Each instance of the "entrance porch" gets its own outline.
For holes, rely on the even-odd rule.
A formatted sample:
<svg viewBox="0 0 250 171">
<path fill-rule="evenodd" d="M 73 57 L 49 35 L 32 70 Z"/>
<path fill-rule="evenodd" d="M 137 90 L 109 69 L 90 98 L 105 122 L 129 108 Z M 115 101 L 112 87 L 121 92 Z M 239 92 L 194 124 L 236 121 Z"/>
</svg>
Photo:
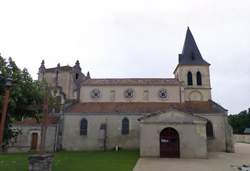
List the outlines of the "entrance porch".
<svg viewBox="0 0 250 171">
<path fill-rule="evenodd" d="M 140 153 L 141 157 L 153 157 L 182 158 L 207 158 L 207 147 L 206 126 L 207 120 L 203 118 L 195 116 L 191 114 L 182 112 L 174 109 L 165 112 L 159 113 L 149 114 L 139 119 L 140 123 Z"/>
</svg>

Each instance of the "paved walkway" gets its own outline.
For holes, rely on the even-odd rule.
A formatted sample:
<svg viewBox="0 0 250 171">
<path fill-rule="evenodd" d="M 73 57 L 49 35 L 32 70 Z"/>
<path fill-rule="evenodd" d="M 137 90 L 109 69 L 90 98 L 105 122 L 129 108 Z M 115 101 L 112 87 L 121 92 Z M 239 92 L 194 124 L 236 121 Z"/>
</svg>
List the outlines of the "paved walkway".
<svg viewBox="0 0 250 171">
<path fill-rule="evenodd" d="M 207 159 L 180 159 L 158 158 L 141 158 L 138 160 L 136 165 L 133 171 L 238 171 L 237 167 L 235 166 L 241 166 L 244 164 L 250 165 L 250 144 L 237 143 L 235 146 L 236 153 L 229 153 L 217 152 L 209 153 L 209 158 Z"/>
</svg>

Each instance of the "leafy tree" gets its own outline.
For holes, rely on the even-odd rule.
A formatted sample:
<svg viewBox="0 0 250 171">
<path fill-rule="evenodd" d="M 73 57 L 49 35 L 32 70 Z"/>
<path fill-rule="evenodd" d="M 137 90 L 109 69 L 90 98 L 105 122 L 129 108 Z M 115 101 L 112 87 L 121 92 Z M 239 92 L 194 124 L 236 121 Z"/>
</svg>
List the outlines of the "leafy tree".
<svg viewBox="0 0 250 171">
<path fill-rule="evenodd" d="M 4 139 L 5 144 L 8 144 L 9 139 L 18 134 L 12 131 L 11 127 L 11 123 L 15 121 L 19 121 L 26 117 L 34 117 L 38 118 L 41 117 L 44 91 L 43 87 L 45 85 L 33 80 L 27 69 L 21 70 L 11 58 L 8 59 L 8 64 L 3 57 L 0 56 L 0 70 L 3 77 L 0 81 L 0 110 L 2 107 L 4 92 L 4 86 L 6 78 L 11 74 L 13 81 L 13 85 L 11 88 L 10 99 L 8 108 L 5 128 Z M 50 95 L 49 103 L 53 105 L 53 99 Z"/>
<path fill-rule="evenodd" d="M 236 134 L 243 134 L 245 129 L 246 128 L 250 128 L 250 107 L 247 112 L 247 110 L 242 111 L 238 114 L 234 115 L 229 115 L 228 119 L 233 129 L 233 132 Z"/>
</svg>

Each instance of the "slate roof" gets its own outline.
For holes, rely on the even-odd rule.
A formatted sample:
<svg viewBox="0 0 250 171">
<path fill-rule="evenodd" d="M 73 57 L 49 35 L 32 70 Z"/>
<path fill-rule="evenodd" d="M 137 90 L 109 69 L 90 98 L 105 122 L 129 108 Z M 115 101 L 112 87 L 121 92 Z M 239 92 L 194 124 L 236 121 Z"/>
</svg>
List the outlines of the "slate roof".
<svg viewBox="0 0 250 171">
<path fill-rule="evenodd" d="M 223 108 L 216 103 L 212 101 L 209 101 L 205 102 L 193 102 L 177 103 L 155 102 L 101 102 L 79 103 L 74 104 L 67 109 L 65 113 L 71 114 L 69 113 L 118 113 L 116 114 L 123 113 L 144 113 L 163 112 L 171 108 L 173 108 L 184 112 L 193 113 L 223 113 L 227 111 L 227 110 Z"/>
<path fill-rule="evenodd" d="M 179 85 L 180 83 L 177 79 L 173 78 L 119 78 L 115 79 L 89 79 L 83 82 L 82 85 L 85 86 L 96 86 L 115 85 L 133 86 L 134 85 L 154 85 Z"/>
<path fill-rule="evenodd" d="M 203 59 L 201 54 L 196 43 L 192 34 L 189 28 L 188 27 L 186 34 L 186 36 L 182 52 L 183 53 L 179 54 L 179 64 L 184 65 L 211 65 Z"/>
</svg>

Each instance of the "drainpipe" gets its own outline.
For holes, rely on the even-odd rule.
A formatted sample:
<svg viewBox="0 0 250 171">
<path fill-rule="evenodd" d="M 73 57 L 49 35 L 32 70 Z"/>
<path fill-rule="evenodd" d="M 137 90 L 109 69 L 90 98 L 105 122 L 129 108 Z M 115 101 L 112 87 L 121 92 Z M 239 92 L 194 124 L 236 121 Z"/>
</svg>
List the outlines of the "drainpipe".
<svg viewBox="0 0 250 171">
<path fill-rule="evenodd" d="M 64 149 L 63 148 L 62 144 L 64 136 L 63 138 L 64 133 L 63 135 L 64 129 L 64 125 L 65 119 L 64 121 L 65 115 L 65 109 L 64 109 L 61 114 L 60 117 L 60 121 L 61 127 L 60 125 L 59 130 L 62 134 L 60 136 L 60 143 L 59 141 L 60 145 L 60 150 Z"/>
<path fill-rule="evenodd" d="M 181 86 L 179 84 L 179 95 L 180 103 L 182 103 L 182 99 L 181 90 Z"/>
<path fill-rule="evenodd" d="M 58 136 L 58 122 L 55 126 L 55 130 L 54 141 L 54 152 L 58 151 L 57 150 Z"/>
</svg>

